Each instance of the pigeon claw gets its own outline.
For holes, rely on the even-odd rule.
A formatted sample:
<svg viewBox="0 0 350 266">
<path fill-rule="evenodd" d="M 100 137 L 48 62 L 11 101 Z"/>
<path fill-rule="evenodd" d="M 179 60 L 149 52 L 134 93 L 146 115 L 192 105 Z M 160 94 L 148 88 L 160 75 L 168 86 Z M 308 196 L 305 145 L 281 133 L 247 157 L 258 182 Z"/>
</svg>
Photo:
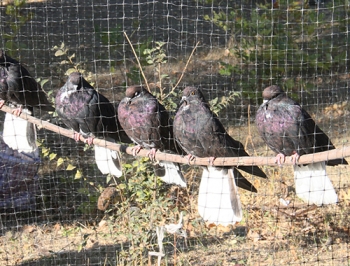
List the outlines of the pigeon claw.
<svg viewBox="0 0 350 266">
<path fill-rule="evenodd" d="M 76 142 L 80 141 L 80 138 L 81 134 L 77 132 L 74 132 L 74 139 Z"/>
<path fill-rule="evenodd" d="M 5 103 L 5 101 L 4 100 L 0 100 L 0 110 L 2 108 Z"/>
<path fill-rule="evenodd" d="M 12 109 L 12 114 L 17 116 L 21 116 L 20 115 L 22 112 L 22 106 L 21 106 L 17 108 L 16 107 L 13 111 Z"/>
<path fill-rule="evenodd" d="M 133 149 L 131 149 L 132 151 L 133 156 L 136 156 L 142 148 L 142 146 L 138 145 L 135 146 L 131 148 Z"/>
<path fill-rule="evenodd" d="M 187 161 L 189 161 L 186 163 L 190 164 L 191 161 L 195 159 L 195 156 L 191 155 L 193 154 L 189 154 L 185 157 L 187 157 Z"/>
<path fill-rule="evenodd" d="M 93 143 L 94 138 L 92 137 L 87 137 L 89 138 L 85 139 L 85 141 L 88 145 L 92 145 Z"/>
<path fill-rule="evenodd" d="M 291 157 L 291 163 L 292 161 L 294 165 L 296 165 L 300 157 L 300 155 L 299 154 L 295 152 Z"/>
<path fill-rule="evenodd" d="M 285 155 L 281 153 L 280 153 L 276 156 L 275 161 L 280 167 L 285 161 Z"/>
<path fill-rule="evenodd" d="M 214 160 L 217 158 L 215 157 L 209 157 L 209 162 L 210 166 L 213 166 Z"/>
<path fill-rule="evenodd" d="M 156 155 L 157 149 L 153 148 L 148 152 L 147 156 L 149 157 L 151 161 L 155 161 L 155 157 Z"/>
</svg>

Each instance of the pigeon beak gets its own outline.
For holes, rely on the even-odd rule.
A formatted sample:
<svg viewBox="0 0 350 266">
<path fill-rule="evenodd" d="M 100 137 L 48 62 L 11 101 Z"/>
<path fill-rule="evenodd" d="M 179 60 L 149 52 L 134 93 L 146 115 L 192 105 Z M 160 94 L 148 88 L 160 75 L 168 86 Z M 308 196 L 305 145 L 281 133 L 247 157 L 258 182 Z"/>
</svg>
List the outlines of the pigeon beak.
<svg viewBox="0 0 350 266">
<path fill-rule="evenodd" d="M 184 102 L 187 106 L 187 98 L 188 97 L 184 96 L 181 98 L 180 104 L 181 106 Z"/>
<path fill-rule="evenodd" d="M 264 99 L 263 102 L 263 104 L 266 104 L 269 100 Z"/>
<path fill-rule="evenodd" d="M 129 105 L 131 104 L 131 98 L 128 97 L 126 102 L 128 106 Z"/>
</svg>

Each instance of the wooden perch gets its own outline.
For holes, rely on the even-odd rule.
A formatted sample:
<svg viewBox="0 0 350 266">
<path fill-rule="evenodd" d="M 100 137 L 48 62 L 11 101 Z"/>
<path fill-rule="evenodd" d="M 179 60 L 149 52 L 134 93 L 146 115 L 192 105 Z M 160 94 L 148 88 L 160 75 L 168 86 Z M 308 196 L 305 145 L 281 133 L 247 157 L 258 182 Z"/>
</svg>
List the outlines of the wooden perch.
<svg viewBox="0 0 350 266">
<path fill-rule="evenodd" d="M 261 166 L 263 165 L 276 166 L 275 157 L 224 157 L 215 159 L 213 165 L 218 166 L 256 165 Z M 332 150 L 300 156 L 299 164 L 305 164 L 329 160 L 342 158 L 350 156 L 350 146 L 346 146 Z M 66 129 L 53 124 L 49 122 L 38 119 L 25 113 L 21 113 L 20 117 L 38 126 L 70 138 L 74 139 L 74 134 L 72 130 Z M 132 155 L 131 147 L 114 143 L 100 139 L 94 138 L 93 144 Z M 179 155 L 157 152 L 156 155 L 156 160 L 162 160 L 185 164 L 188 164 L 188 158 Z M 196 158 L 190 162 L 190 165 L 202 165 L 204 166 L 209 165 L 209 158 Z M 136 155 L 144 157 L 147 157 L 149 150 L 143 149 Z M 13 108 L 4 105 L 1 109 L 3 111 L 12 114 Z M 284 165 L 292 165 L 291 157 L 287 156 Z M 85 140 L 81 135 L 80 140 L 85 143 Z"/>
</svg>

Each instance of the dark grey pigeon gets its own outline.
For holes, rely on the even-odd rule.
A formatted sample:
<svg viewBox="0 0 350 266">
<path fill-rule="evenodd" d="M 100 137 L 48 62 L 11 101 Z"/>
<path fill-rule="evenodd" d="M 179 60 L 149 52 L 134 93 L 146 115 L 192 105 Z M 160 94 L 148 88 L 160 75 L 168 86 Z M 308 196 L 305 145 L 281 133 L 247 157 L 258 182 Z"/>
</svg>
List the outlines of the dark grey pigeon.
<svg viewBox="0 0 350 266">
<path fill-rule="evenodd" d="M 4 67 L 0 67 L 0 108 L 5 104 L 5 100 L 7 99 L 8 86 L 7 81 L 7 74 Z"/>
<path fill-rule="evenodd" d="M 96 91 L 83 77 L 80 73 L 75 72 L 70 74 L 66 83 L 57 93 L 55 100 L 57 113 L 64 123 L 75 131 L 75 138 L 78 142 L 80 135 L 87 139 L 87 143 L 91 145 L 94 138 L 103 138 L 109 141 L 118 142 L 131 143 L 131 141 L 127 136 L 118 123 L 115 107 L 101 94 Z M 122 175 L 122 170 L 120 162 L 120 153 L 95 145 L 95 158 L 98 167 L 103 174 L 111 174 L 118 177 Z"/>
<path fill-rule="evenodd" d="M 249 156 L 241 143 L 230 137 L 216 115 L 211 110 L 202 93 L 198 88 L 192 87 L 186 87 L 183 92 L 183 96 L 178 110 L 174 119 L 174 136 L 176 140 L 186 153 L 191 157 L 212 157 L 211 162 L 217 157 L 232 157 Z M 254 186 L 246 179 L 242 175 L 238 170 L 239 169 L 266 179 L 265 173 L 259 168 L 255 166 L 219 167 L 208 166 L 204 168 L 200 185 L 199 193 L 198 206 L 199 213 L 204 220 L 212 223 L 225 225 L 232 224 L 242 219 L 242 210 L 239 196 L 237 186 L 256 193 Z"/>
<path fill-rule="evenodd" d="M 273 85 L 265 89 L 262 94 L 264 100 L 262 104 L 259 108 L 256 115 L 256 125 L 259 133 L 268 146 L 277 153 L 276 161 L 280 166 L 284 161 L 286 156 L 291 156 L 294 163 L 294 172 L 296 192 L 299 197 L 310 204 L 314 204 L 319 205 L 336 203 L 338 200 L 337 195 L 329 178 L 326 173 L 326 164 L 333 166 L 340 164 L 348 164 L 345 159 L 339 159 L 305 165 L 297 165 L 297 161 L 301 155 L 336 149 L 328 137 L 316 124 L 309 114 L 295 101 L 288 97 L 284 91 L 279 86 Z"/>
<path fill-rule="evenodd" d="M 149 156 L 153 160 L 157 150 L 167 152 L 178 153 L 179 151 L 173 138 L 172 121 L 163 105 L 160 104 L 157 99 L 142 86 L 132 86 L 127 88 L 126 92 L 126 96 L 120 103 L 118 109 L 118 118 L 123 128 L 132 141 L 137 145 L 134 149 L 134 156 L 142 148 L 150 149 Z M 180 169 L 180 165 L 171 162 L 161 161 L 157 167 L 156 174 L 158 176 L 166 183 L 173 183 L 185 187 L 186 185 Z"/>
<path fill-rule="evenodd" d="M 27 69 L 16 60 L 8 56 L 2 51 L 0 51 L 0 97 L 1 99 L 0 104 L 0 108 L 6 101 L 14 105 L 18 108 L 12 112 L 17 116 L 22 112 L 22 107 L 26 108 L 32 112 L 33 107 L 46 111 L 53 111 L 55 110 L 52 105 L 48 100 L 46 94 L 41 87 L 30 74 Z"/>
</svg>

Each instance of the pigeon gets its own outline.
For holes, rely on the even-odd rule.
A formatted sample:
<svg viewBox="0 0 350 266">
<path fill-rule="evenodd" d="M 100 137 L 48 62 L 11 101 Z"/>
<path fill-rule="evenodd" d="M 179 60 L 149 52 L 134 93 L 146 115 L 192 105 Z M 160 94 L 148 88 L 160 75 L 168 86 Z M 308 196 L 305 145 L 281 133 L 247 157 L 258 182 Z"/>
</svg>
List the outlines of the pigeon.
<svg viewBox="0 0 350 266">
<path fill-rule="evenodd" d="M 262 94 L 263 98 L 263 102 L 256 113 L 256 124 L 259 134 L 265 142 L 273 151 L 277 153 L 276 161 L 280 166 L 285 160 L 285 156 L 291 156 L 294 166 L 294 177 L 297 196 L 309 204 L 314 204 L 319 206 L 329 204 L 333 204 L 338 202 L 338 198 L 333 186 L 326 172 L 326 165 L 335 166 L 339 164 L 349 164 L 345 159 L 338 159 L 304 165 L 297 165 L 298 160 L 301 155 L 336 149 L 328 137 L 316 124 L 309 114 L 295 101 L 288 97 L 284 91 L 278 86 L 274 85 L 264 89 Z"/>
<path fill-rule="evenodd" d="M 16 60 L 4 54 L 4 51 L 0 51 L 0 109 L 6 101 L 8 102 L 17 108 L 12 113 L 18 116 L 21 114 L 23 107 L 28 109 L 31 113 L 33 111 L 33 107 L 46 111 L 52 111 L 56 110 L 48 100 L 46 94 L 42 89 L 39 83 L 33 78 L 25 67 Z"/>
<path fill-rule="evenodd" d="M 189 161 L 194 157 L 209 157 L 211 163 L 208 167 L 204 167 L 199 188 L 198 207 L 199 213 L 204 220 L 210 223 L 225 225 L 234 224 L 242 220 L 242 209 L 237 186 L 252 192 L 257 192 L 256 188 L 246 179 L 242 175 L 239 170 L 264 178 L 268 178 L 265 174 L 258 166 L 213 167 L 212 163 L 216 157 L 230 157 L 249 156 L 245 150 L 241 142 L 237 141 L 230 137 L 216 115 L 211 110 L 201 90 L 195 87 L 187 87 L 183 90 L 183 94 L 179 108 L 176 113 L 173 126 L 175 139 L 182 148 L 188 155 Z"/>
<path fill-rule="evenodd" d="M 126 97 L 121 100 L 118 107 L 118 118 L 122 127 L 130 138 L 136 145 L 133 149 L 134 157 L 141 148 L 150 149 L 149 156 L 153 161 L 157 150 L 166 152 L 177 153 L 175 154 L 181 153 L 174 140 L 172 126 L 172 121 L 168 113 L 162 104 L 160 104 L 156 98 L 142 86 L 131 86 L 126 89 Z M 155 165 L 155 174 L 165 182 L 171 184 L 175 184 L 186 188 L 186 183 L 182 174 L 181 171 L 180 165 L 172 162 L 161 161 Z"/>
<path fill-rule="evenodd" d="M 80 138 L 80 135 L 87 139 L 87 143 L 91 146 L 94 138 L 103 138 L 108 141 L 117 142 L 131 143 L 131 141 L 122 129 L 117 119 L 116 110 L 106 97 L 96 91 L 83 77 L 79 72 L 74 72 L 69 75 L 66 83 L 60 89 L 57 93 L 55 99 L 56 110 L 58 115 L 66 126 L 74 130 L 74 137 L 77 142 Z M 104 174 L 111 174 L 118 177 L 122 176 L 122 168 L 119 153 L 99 146 L 95 145 L 95 157 L 96 163 L 100 171 Z"/>
</svg>

